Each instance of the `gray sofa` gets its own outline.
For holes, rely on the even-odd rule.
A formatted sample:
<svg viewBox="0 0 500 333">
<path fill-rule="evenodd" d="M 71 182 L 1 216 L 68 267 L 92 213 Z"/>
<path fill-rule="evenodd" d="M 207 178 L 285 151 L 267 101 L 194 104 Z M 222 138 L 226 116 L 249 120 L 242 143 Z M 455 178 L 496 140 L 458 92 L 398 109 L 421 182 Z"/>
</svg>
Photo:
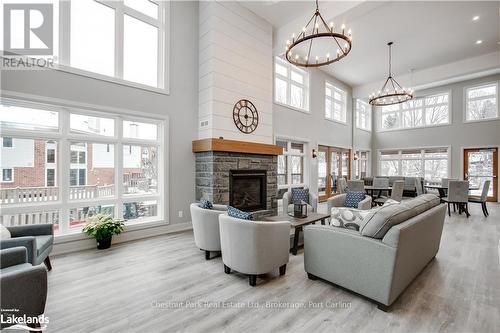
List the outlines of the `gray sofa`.
<svg viewBox="0 0 500 333">
<path fill-rule="evenodd" d="M 11 325 L 7 323 L 7 317 L 22 317 L 25 315 L 28 317 L 37 317 L 44 313 L 47 295 L 47 270 L 41 265 L 34 266 L 28 262 L 27 257 L 28 250 L 23 246 L 0 250 L 0 294 L 1 314 L 4 321 L 1 325 L 2 329 Z M 19 311 L 13 312 L 7 309 L 16 309 Z M 35 329 L 39 325 L 32 325 Z"/>
<path fill-rule="evenodd" d="M 310 279 L 320 278 L 365 296 L 377 302 L 382 310 L 386 310 L 412 281 L 435 256 L 439 248 L 446 208 L 435 195 L 427 194 L 410 200 L 374 209 L 365 217 L 359 231 L 328 226 L 311 225 L 304 228 L 304 265 Z"/>
<path fill-rule="evenodd" d="M 52 250 L 54 237 L 53 232 L 53 224 L 34 224 L 30 225 L 10 226 L 6 227 L 9 231 L 11 235 L 11 239 L 0 239 L 0 249 L 4 249 L 23 246 L 27 249 L 28 263 L 34 265 L 38 265 L 44 262 L 50 272 L 52 268 L 49 256 Z"/>
</svg>

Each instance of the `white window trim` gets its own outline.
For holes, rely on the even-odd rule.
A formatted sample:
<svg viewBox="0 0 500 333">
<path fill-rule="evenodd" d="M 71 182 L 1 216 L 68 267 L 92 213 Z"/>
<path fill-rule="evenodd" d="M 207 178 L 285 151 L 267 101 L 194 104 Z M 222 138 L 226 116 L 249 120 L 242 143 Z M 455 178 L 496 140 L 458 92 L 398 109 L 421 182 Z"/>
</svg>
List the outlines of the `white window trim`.
<svg viewBox="0 0 500 333">
<path fill-rule="evenodd" d="M 424 99 L 430 97 L 443 94 L 448 94 L 448 122 L 445 123 L 425 125 L 412 127 L 382 128 L 382 107 L 376 107 L 375 114 L 376 112 L 377 128 L 377 132 L 389 132 L 398 131 L 417 130 L 421 129 L 438 127 L 449 126 L 453 124 L 452 115 L 452 93 L 452 90 L 442 91 L 419 97 Z M 398 123 L 401 122 L 401 116 L 403 109 L 401 108 L 401 104 L 399 104 L 399 110 L 384 112 L 387 113 L 399 113 Z M 425 120 L 425 110 L 426 106 L 424 101 L 424 104 L 422 108 L 423 112 L 423 117 Z M 444 105 L 447 103 L 439 103 L 438 105 Z"/>
<path fill-rule="evenodd" d="M 123 52 L 119 52 L 123 45 L 119 40 L 123 40 L 123 15 L 121 19 L 115 19 L 115 74 L 120 76 L 110 76 L 81 69 L 70 66 L 70 33 L 70 1 L 66 0 L 59 0 L 59 19 L 59 36 L 55 36 L 59 39 L 59 52 L 58 56 L 59 62 L 54 63 L 54 69 L 72 74 L 131 87 L 139 89 L 158 93 L 168 95 L 170 94 L 169 80 L 170 46 L 170 1 L 161 1 L 151 0 L 159 6 L 159 15 L 158 19 L 152 18 L 134 9 L 125 6 L 122 2 L 94 0 L 115 10 L 115 15 L 119 15 L 128 14 L 135 18 L 159 28 L 158 40 L 158 86 L 154 87 L 148 85 L 126 80 L 120 77 L 122 74 L 117 68 L 118 64 L 123 64 Z M 154 23 L 159 20 L 160 24 Z"/>
<path fill-rule="evenodd" d="M 310 102 L 309 104 L 310 96 L 310 73 L 293 65 L 290 64 L 278 56 L 276 56 L 273 65 L 273 100 L 275 104 L 283 106 L 293 110 L 305 113 L 310 114 Z M 293 84 L 302 88 L 304 92 L 303 99 L 305 107 L 301 108 L 291 105 L 291 85 Z M 286 81 L 287 85 L 287 89 L 286 96 L 287 102 L 283 103 L 277 100 L 276 95 L 276 78 Z M 291 72 L 292 70 L 304 76 L 304 82 L 305 83 L 301 84 L 291 79 Z M 282 66 L 287 68 L 287 75 L 286 77 L 276 72 L 276 63 Z"/>
<path fill-rule="evenodd" d="M 303 156 L 302 174 L 302 178 L 303 182 L 299 184 L 291 184 L 291 159 L 287 158 L 287 165 L 286 184 L 282 185 L 278 185 L 278 190 L 283 189 L 288 189 L 289 191 L 293 188 L 302 187 L 309 187 L 309 161 L 307 152 L 309 146 L 309 142 L 302 139 L 295 139 L 290 137 L 282 136 L 277 136 L 275 139 L 275 145 L 277 141 L 283 141 L 287 142 L 287 149 L 282 155 L 287 157 L 291 156 Z M 292 142 L 293 143 L 303 144 L 303 153 L 293 153 L 290 151 Z"/>
<path fill-rule="evenodd" d="M 325 88 L 324 93 L 325 93 L 324 119 L 344 125 L 347 125 L 348 121 L 347 116 L 347 91 L 340 87 L 327 80 L 325 82 Z M 334 103 L 340 104 L 342 108 L 341 110 L 344 115 L 345 121 L 340 120 L 333 118 L 334 110 Z M 332 107 L 331 111 L 332 117 L 326 117 L 326 100 L 329 99 Z M 341 102 L 333 97 L 333 90 L 338 90 L 341 94 L 343 96 L 343 100 Z M 326 96 L 326 88 L 331 89 L 332 91 L 332 96 Z"/>
<path fill-rule="evenodd" d="M 440 158 L 447 160 L 447 177 L 450 177 L 452 170 L 451 160 L 452 156 L 451 145 L 445 145 L 441 146 L 435 146 L 415 147 L 393 148 L 385 148 L 377 150 L 377 175 L 381 177 L 381 161 L 398 161 L 398 176 L 402 176 L 400 175 L 402 168 L 402 150 L 421 150 L 421 158 L 406 158 L 403 160 L 408 160 L 412 159 L 416 160 L 420 160 L 425 164 L 425 158 L 424 151 L 428 149 L 440 149 L 447 148 L 447 158 Z M 398 151 L 397 158 L 392 158 L 382 159 L 380 154 L 384 151 Z M 425 177 L 425 167 L 426 166 L 422 165 L 422 169 Z"/>
<path fill-rule="evenodd" d="M 157 200 L 158 204 L 158 215 L 154 217 L 138 218 L 126 223 L 125 230 L 137 230 L 149 228 L 153 226 L 169 224 L 168 220 L 169 214 L 169 181 L 168 177 L 169 173 L 167 159 L 169 155 L 169 147 L 168 132 L 169 116 L 154 114 L 138 111 L 106 107 L 84 103 L 76 103 L 66 100 L 8 91 L 1 91 L 2 103 L 24 106 L 59 112 L 59 131 L 33 131 L 0 127 L 2 134 L 13 138 L 38 139 L 48 140 L 53 139 L 59 142 L 56 153 L 58 163 L 60 170 L 56 174 L 56 184 L 62 184 L 62 180 L 67 180 L 69 185 L 69 154 L 60 155 L 60 151 L 69 151 L 69 142 L 76 141 L 99 143 L 110 143 L 115 144 L 115 196 L 110 198 L 102 198 L 79 200 L 69 200 L 67 191 L 69 186 L 59 186 L 59 200 L 40 203 L 2 205 L 2 213 L 7 214 L 18 214 L 24 212 L 51 211 L 55 210 L 59 211 L 59 221 L 69 221 L 69 209 L 77 207 L 89 206 L 111 202 L 115 205 L 115 216 L 121 216 L 124 202 L 136 201 Z M 156 145 L 163 149 L 158 159 L 158 170 L 163 170 L 158 175 L 158 190 L 157 194 L 139 195 L 124 195 L 120 197 L 119 193 L 122 189 L 120 176 L 121 160 L 116 159 L 122 144 L 131 144 Z M 158 139 L 154 141 L 150 140 L 129 139 L 123 138 L 120 143 L 118 138 L 80 134 L 69 134 L 69 114 L 74 110 L 80 113 L 88 109 L 88 115 L 98 116 L 115 119 L 115 134 L 121 134 L 121 119 L 154 123 L 158 125 Z M 79 229 L 69 231 L 67 223 L 59 224 L 60 232 L 55 238 L 63 240 L 78 238 L 86 238 Z M 145 120 L 143 117 L 150 118 Z"/>
<path fill-rule="evenodd" d="M 2 183 L 13 183 L 15 180 L 15 172 L 13 167 L 9 168 L 1 168 L 2 174 L 1 184 Z M 11 180 L 9 181 L 3 179 L 3 170 L 8 170 L 10 169 L 11 171 Z M 3 210 L 3 207 L 2 208 Z"/>
<path fill-rule="evenodd" d="M 498 120 L 500 119 L 499 95 L 499 81 L 490 81 L 492 82 L 487 82 L 479 84 L 470 85 L 463 88 L 463 123 L 473 123 Z M 469 89 L 489 86 L 495 84 L 497 93 L 496 95 L 491 95 L 473 98 L 472 100 L 478 100 L 485 99 L 489 97 L 496 97 L 497 115 L 496 117 L 482 119 L 472 120 L 467 120 L 468 107 L 468 103 L 467 93 Z"/>
<path fill-rule="evenodd" d="M 368 132 L 372 132 L 372 106 L 368 103 L 360 99 L 356 99 L 355 102 L 355 125 L 357 129 L 362 130 Z M 368 114 L 366 115 L 369 119 L 369 128 L 366 128 L 358 126 L 358 119 L 359 115 L 358 108 L 357 106 L 358 102 L 365 104 L 366 104 L 367 108 L 367 110 L 366 108 Z"/>
</svg>

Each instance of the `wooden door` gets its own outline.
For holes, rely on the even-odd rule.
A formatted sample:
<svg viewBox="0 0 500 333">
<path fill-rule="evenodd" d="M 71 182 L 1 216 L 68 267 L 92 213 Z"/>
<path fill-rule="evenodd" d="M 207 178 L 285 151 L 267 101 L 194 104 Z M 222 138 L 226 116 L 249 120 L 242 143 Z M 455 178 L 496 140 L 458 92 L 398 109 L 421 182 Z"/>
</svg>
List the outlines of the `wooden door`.
<svg viewBox="0 0 500 333">
<path fill-rule="evenodd" d="M 351 153 L 350 149 L 344 149 L 335 147 L 323 146 L 318 146 L 318 187 L 319 201 L 324 201 L 333 195 L 338 192 L 337 183 L 337 177 L 343 176 L 347 179 L 350 179 L 351 157 Z"/>
<path fill-rule="evenodd" d="M 471 190 L 470 195 L 480 196 L 482 191 L 483 185 L 485 180 L 490 180 L 491 182 L 487 200 L 496 202 L 498 199 L 498 148 L 470 148 L 464 149 L 464 154 L 463 158 L 464 164 L 464 179 L 469 181 L 471 187 L 476 187 L 479 189 Z"/>
</svg>

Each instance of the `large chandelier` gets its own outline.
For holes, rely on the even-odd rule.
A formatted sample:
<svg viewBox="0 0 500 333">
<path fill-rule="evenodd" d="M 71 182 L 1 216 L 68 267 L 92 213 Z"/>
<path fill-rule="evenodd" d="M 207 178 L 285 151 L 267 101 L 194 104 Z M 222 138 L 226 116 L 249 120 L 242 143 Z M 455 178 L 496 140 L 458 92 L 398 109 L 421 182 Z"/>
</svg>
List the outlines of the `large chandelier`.
<svg viewBox="0 0 500 333">
<path fill-rule="evenodd" d="M 413 98 L 413 90 L 403 88 L 394 78 L 392 74 L 391 65 L 391 49 L 393 42 L 388 42 L 389 50 L 389 68 L 388 77 L 385 82 L 381 89 L 376 93 L 372 93 L 369 97 L 369 104 L 376 106 L 383 106 L 401 103 L 405 102 Z"/>
<path fill-rule="evenodd" d="M 342 24 L 339 31 L 335 33 L 335 27 L 333 23 L 327 24 L 320 13 L 318 5 L 318 0 L 316 0 L 316 11 L 306 25 L 298 35 L 293 34 L 291 41 L 287 40 L 285 53 L 287 61 L 294 65 L 304 67 L 318 67 L 331 64 L 345 57 L 350 51 L 352 47 L 352 38 L 351 31 L 345 32 L 345 24 Z"/>
</svg>

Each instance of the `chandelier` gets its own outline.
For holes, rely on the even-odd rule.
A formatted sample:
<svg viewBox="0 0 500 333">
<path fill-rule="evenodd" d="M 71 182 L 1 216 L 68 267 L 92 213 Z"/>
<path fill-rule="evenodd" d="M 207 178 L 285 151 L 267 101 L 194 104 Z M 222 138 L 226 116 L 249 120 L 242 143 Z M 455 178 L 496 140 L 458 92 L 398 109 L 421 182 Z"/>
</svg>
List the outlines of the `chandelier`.
<svg viewBox="0 0 500 333">
<path fill-rule="evenodd" d="M 352 35 L 350 30 L 345 34 L 345 24 L 342 24 L 339 31 L 335 33 L 333 21 L 328 26 L 319 11 L 318 0 L 316 0 L 316 11 L 306 25 L 298 35 L 293 34 L 291 41 L 287 40 L 285 53 L 287 61 L 294 65 L 304 67 L 318 67 L 331 64 L 345 57 L 350 51 L 352 47 Z"/>
<path fill-rule="evenodd" d="M 405 102 L 413 98 L 413 90 L 403 88 L 393 77 L 391 67 L 391 49 L 393 42 L 389 42 L 387 45 L 389 46 L 389 72 L 388 77 L 385 82 L 381 89 L 376 93 L 372 93 L 369 97 L 369 104 L 376 106 L 383 106 L 401 103 Z"/>
</svg>

